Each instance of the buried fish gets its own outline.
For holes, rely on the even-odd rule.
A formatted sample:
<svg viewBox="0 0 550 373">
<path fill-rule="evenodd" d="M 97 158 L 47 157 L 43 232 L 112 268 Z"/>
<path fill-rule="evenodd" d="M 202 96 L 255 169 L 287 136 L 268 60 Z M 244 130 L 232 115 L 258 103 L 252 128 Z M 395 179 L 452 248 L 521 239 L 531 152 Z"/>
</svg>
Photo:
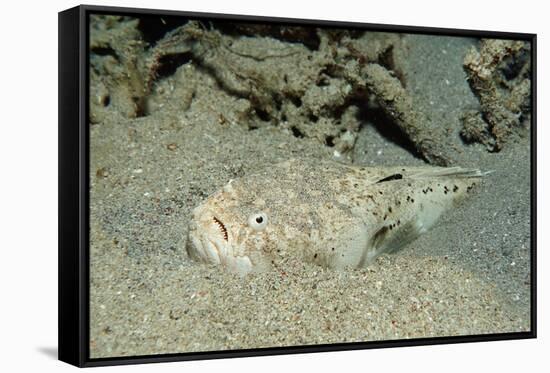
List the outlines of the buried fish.
<svg viewBox="0 0 550 373">
<path fill-rule="evenodd" d="M 443 212 L 456 206 L 471 190 L 485 174 L 476 169 L 430 167 L 356 167 L 328 161 L 293 159 L 230 182 L 194 209 L 187 242 L 187 250 L 190 257 L 199 261 L 220 265 L 243 276 L 252 271 L 259 272 L 268 270 L 290 259 L 297 259 L 336 269 L 366 267 L 380 254 L 394 251 L 404 246 L 432 227 Z"/>
</svg>

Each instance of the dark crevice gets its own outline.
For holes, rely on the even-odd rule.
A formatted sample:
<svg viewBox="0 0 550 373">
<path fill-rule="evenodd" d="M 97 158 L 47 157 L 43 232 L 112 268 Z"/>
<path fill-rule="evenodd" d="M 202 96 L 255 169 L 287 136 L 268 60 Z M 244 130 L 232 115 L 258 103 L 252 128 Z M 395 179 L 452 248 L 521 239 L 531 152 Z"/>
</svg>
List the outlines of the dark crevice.
<svg viewBox="0 0 550 373">
<path fill-rule="evenodd" d="M 115 58 L 116 60 L 120 60 L 116 52 L 113 48 L 109 47 L 94 47 L 90 49 L 90 53 L 100 56 L 111 56 Z"/>
<path fill-rule="evenodd" d="M 324 68 L 319 74 L 319 75 L 316 82 L 316 86 L 321 87 L 329 86 L 330 84 L 330 78 L 326 72 Z"/>
<path fill-rule="evenodd" d="M 335 145 L 334 142 L 334 136 L 333 136 L 330 135 L 325 137 L 325 145 L 327 145 L 329 147 L 333 147 Z"/>
<path fill-rule="evenodd" d="M 351 106 L 355 106 L 359 107 L 364 106 L 364 103 L 368 100 L 366 96 L 360 95 L 359 96 L 356 92 L 352 92 L 349 96 L 345 98 L 345 100 L 343 104 L 332 109 L 332 116 L 334 120 L 335 125 L 341 124 L 341 119 L 344 114 Z M 355 118 L 358 119 L 360 118 Z"/>
<path fill-rule="evenodd" d="M 423 159 L 423 157 L 419 154 L 414 145 L 407 136 L 397 125 L 393 123 L 393 120 L 386 115 L 381 108 L 366 108 L 364 104 L 363 106 L 360 106 L 359 118 L 362 123 L 367 122 L 373 125 L 373 126 L 382 137 L 408 151 L 416 157 Z"/>
<path fill-rule="evenodd" d="M 399 81 L 400 81 L 404 88 L 406 88 L 406 80 L 404 74 L 397 67 L 395 63 L 393 51 L 394 46 L 391 46 L 382 53 L 379 58 L 379 64 L 384 67 L 388 70 L 392 72 Z"/>
<path fill-rule="evenodd" d="M 134 102 L 136 109 L 136 113 L 135 111 L 136 118 L 143 117 L 147 115 L 145 101 L 144 97 L 132 96 L 132 101 Z"/>
<path fill-rule="evenodd" d="M 189 20 L 181 17 L 176 17 L 164 16 L 160 17 L 155 15 L 156 16 L 140 16 L 139 19 L 138 29 L 141 33 L 144 40 L 151 45 L 153 45 L 165 36 L 168 32 L 189 22 Z"/>
<path fill-rule="evenodd" d="M 304 138 L 305 136 L 297 127 L 293 126 L 292 125 L 291 129 L 293 136 L 299 138 Z"/>
<path fill-rule="evenodd" d="M 105 95 L 102 100 L 102 102 L 101 102 L 104 107 L 106 107 L 110 105 L 110 95 Z"/>
<path fill-rule="evenodd" d="M 282 97 L 278 94 L 274 94 L 273 98 L 275 105 L 276 110 L 279 111 L 281 110 L 282 106 Z"/>
<path fill-rule="evenodd" d="M 158 66 L 155 71 L 156 79 L 161 79 L 173 75 L 180 66 L 190 62 L 192 58 L 192 53 L 182 53 L 180 54 L 176 54 L 164 55 L 159 59 Z"/>
<path fill-rule="evenodd" d="M 318 116 L 313 114 L 309 114 L 308 117 L 309 121 L 313 123 L 314 123 L 318 122 L 319 118 Z"/>
<path fill-rule="evenodd" d="M 292 103 L 298 108 L 302 106 L 302 101 L 300 97 L 294 96 L 290 96 L 289 98 Z"/>
<path fill-rule="evenodd" d="M 255 111 L 259 119 L 265 122 L 269 122 L 271 119 L 271 118 L 268 112 L 264 110 L 259 108 L 255 108 Z"/>
<path fill-rule="evenodd" d="M 510 55 L 504 58 L 501 64 L 500 70 L 507 81 L 508 80 L 512 80 L 518 77 L 524 65 L 529 62 L 530 55 L 530 51 L 525 49 L 518 55 L 514 56 Z"/>
<path fill-rule="evenodd" d="M 243 22 L 236 23 L 233 21 L 226 21 L 218 20 L 213 22 L 214 26 L 225 34 L 240 37 L 244 35 L 249 36 L 271 37 L 285 42 L 294 43 L 301 43 L 310 50 L 317 51 L 320 45 L 320 40 L 317 34 L 316 28 L 281 24 L 280 25 L 262 24 Z"/>
<path fill-rule="evenodd" d="M 393 46 L 391 46 L 388 48 L 380 55 L 379 60 L 379 64 L 389 70 L 394 70 L 395 65 L 393 55 Z"/>
</svg>

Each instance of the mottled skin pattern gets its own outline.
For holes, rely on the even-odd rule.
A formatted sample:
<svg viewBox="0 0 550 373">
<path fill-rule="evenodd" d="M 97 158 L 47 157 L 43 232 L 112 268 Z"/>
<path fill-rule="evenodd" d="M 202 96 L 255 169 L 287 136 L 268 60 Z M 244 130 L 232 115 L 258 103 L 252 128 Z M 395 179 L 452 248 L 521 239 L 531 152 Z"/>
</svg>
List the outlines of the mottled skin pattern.
<svg viewBox="0 0 550 373">
<path fill-rule="evenodd" d="M 289 259 L 298 259 L 337 269 L 366 266 L 382 253 L 396 250 L 413 240 L 432 226 L 444 211 L 453 207 L 468 194 L 483 174 L 475 169 L 428 167 L 355 167 L 328 161 L 293 159 L 229 182 L 223 189 L 210 196 L 194 210 L 187 245 L 188 255 L 197 260 L 221 265 L 232 271 L 243 275 L 251 271 L 263 271 L 282 264 Z"/>
</svg>

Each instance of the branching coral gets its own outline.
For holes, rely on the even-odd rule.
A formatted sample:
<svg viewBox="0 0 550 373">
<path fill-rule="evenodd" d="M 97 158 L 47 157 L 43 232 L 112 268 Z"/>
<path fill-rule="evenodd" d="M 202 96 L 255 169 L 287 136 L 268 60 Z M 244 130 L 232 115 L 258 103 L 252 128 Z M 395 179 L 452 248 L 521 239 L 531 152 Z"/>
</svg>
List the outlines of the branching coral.
<svg viewBox="0 0 550 373">
<path fill-rule="evenodd" d="M 334 156 L 350 155 L 361 124 L 360 111 L 375 102 L 387 116 L 387 125 L 395 127 L 409 139 L 417 153 L 430 163 L 444 165 L 450 162 L 440 132 L 414 104 L 405 87 L 401 72 L 394 58 L 394 52 L 400 49 L 401 38 L 398 34 L 296 27 L 275 29 L 250 26 L 205 24 L 197 21 L 191 21 L 170 31 L 150 46 L 146 46 L 140 35 L 137 20 L 99 18 L 92 29 L 91 50 L 93 57 L 98 59 L 91 77 L 96 81 L 101 76 L 111 77 L 93 85 L 93 93 L 97 96 L 92 106 L 92 121 L 99 121 L 108 96 L 112 97 L 111 104 L 118 107 L 125 116 L 133 117 L 146 114 L 152 90 L 162 78 L 169 76 L 183 63 L 194 66 L 177 75 L 173 82 L 182 93 L 177 96 L 186 98 L 178 109 L 185 110 L 190 106 L 195 90 L 188 75 L 198 72 L 211 76 L 220 88 L 229 94 L 247 102 L 245 113 L 239 113 L 239 124 L 252 129 L 262 126 L 275 126 L 296 136 L 316 139 L 322 144 L 334 148 Z M 105 57 L 100 54 L 103 50 L 109 51 Z"/>
<path fill-rule="evenodd" d="M 463 118 L 464 129 L 460 133 L 465 140 L 483 143 L 492 151 L 499 151 L 511 135 L 524 132 L 530 121 L 531 64 L 529 43 L 521 41 L 487 39 L 482 40 L 479 51 L 473 48 L 469 51 L 464 60 L 464 67 L 468 75 L 470 85 L 478 97 L 480 104 L 480 115 L 474 112 L 466 112 Z M 479 119 L 483 117 L 483 122 Z"/>
</svg>

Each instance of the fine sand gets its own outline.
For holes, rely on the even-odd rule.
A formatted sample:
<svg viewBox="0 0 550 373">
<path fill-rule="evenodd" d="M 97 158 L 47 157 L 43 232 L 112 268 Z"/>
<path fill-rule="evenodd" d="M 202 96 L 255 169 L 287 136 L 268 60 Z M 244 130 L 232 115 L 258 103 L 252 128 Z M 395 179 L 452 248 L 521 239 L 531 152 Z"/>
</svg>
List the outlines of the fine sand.
<svg viewBox="0 0 550 373">
<path fill-rule="evenodd" d="M 526 331 L 530 330 L 530 139 L 514 139 L 499 153 L 490 153 L 481 145 L 464 145 L 458 136 L 461 112 L 478 106 L 461 65 L 466 51 L 478 41 L 465 38 L 405 36 L 408 55 L 403 67 L 408 89 L 418 107 L 436 123 L 445 123 L 451 145 L 456 149 L 456 164 L 495 171 L 486 178 L 476 194 L 442 218 L 438 225 L 398 253 L 381 257 L 371 268 L 336 272 L 307 264 L 293 263 L 283 272 L 255 274 L 242 279 L 215 267 L 191 262 L 184 249 L 191 209 L 231 179 L 291 157 L 332 158 L 334 150 L 310 138 L 299 138 L 275 126 L 260 125 L 254 131 L 239 125 L 235 115 L 244 100 L 222 91 L 211 76 L 187 63 L 179 67 L 175 74 L 159 82 L 151 101 L 155 106 L 148 115 L 133 119 L 114 114 L 91 126 L 90 335 L 91 358 L 235 349 Z M 404 148 L 399 138 L 381 128 L 378 118 L 366 115 L 352 154 L 354 163 L 366 165 L 421 165 L 426 163 Z M 180 92 L 172 86 L 191 84 L 196 88 L 188 108 L 182 109 Z"/>
</svg>

